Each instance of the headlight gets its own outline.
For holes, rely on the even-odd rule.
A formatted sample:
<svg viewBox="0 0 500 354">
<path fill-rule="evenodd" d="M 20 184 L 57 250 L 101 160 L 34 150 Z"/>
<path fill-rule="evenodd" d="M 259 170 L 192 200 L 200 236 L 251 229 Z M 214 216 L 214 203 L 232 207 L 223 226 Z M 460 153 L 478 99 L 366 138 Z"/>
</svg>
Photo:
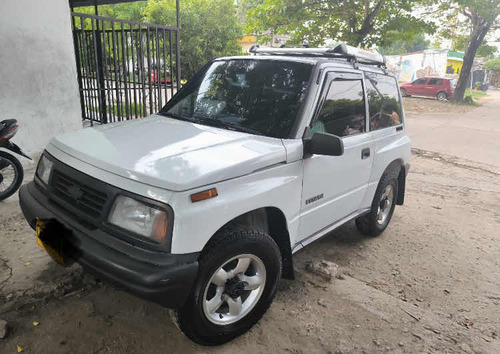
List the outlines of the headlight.
<svg viewBox="0 0 500 354">
<path fill-rule="evenodd" d="M 118 196 L 114 203 L 108 218 L 108 222 L 119 227 L 130 231 L 153 240 L 159 243 L 163 241 L 167 233 L 168 225 L 168 215 L 165 210 L 159 209 L 136 200 L 125 196 Z"/>
<path fill-rule="evenodd" d="M 49 160 L 46 156 L 42 155 L 37 168 L 37 174 L 41 181 L 46 185 L 48 185 L 49 180 L 53 165 L 53 162 Z"/>
</svg>

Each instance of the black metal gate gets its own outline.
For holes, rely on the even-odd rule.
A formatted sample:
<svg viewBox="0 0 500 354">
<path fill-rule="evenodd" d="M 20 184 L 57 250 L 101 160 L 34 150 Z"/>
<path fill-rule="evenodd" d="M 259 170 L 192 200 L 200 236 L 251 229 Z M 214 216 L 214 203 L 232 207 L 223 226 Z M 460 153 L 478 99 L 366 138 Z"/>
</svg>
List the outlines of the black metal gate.
<svg viewBox="0 0 500 354">
<path fill-rule="evenodd" d="M 159 25 L 128 21 L 86 14 L 72 13 L 73 29 L 82 114 L 83 119 L 90 121 L 90 125 L 97 123 L 101 124 L 146 116 L 159 111 L 180 87 L 181 83 L 180 63 L 179 28 Z"/>
</svg>

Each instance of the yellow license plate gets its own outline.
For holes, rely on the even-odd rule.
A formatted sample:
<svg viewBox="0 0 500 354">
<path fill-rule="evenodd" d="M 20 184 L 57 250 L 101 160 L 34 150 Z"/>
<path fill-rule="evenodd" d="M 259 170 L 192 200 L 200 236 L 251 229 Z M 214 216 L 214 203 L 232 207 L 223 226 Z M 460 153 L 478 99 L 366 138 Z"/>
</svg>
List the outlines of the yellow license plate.
<svg viewBox="0 0 500 354">
<path fill-rule="evenodd" d="M 46 222 L 43 221 L 39 219 L 36 219 L 36 241 L 38 246 L 44 250 L 58 263 L 62 265 L 65 265 L 65 263 L 63 255 L 62 255 L 60 250 L 57 250 L 53 247 L 44 242 L 40 239 L 40 234 L 41 236 L 42 232 L 46 230 L 47 226 Z"/>
</svg>

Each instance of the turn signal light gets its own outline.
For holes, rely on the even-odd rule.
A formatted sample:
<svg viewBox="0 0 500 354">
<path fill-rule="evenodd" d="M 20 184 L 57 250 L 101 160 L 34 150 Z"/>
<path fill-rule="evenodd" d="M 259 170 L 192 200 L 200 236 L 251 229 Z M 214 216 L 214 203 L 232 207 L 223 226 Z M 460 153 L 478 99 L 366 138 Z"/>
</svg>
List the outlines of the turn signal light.
<svg viewBox="0 0 500 354">
<path fill-rule="evenodd" d="M 212 198 L 218 196 L 218 194 L 216 188 L 212 188 L 212 189 L 207 190 L 194 194 L 191 195 L 191 200 L 193 203 Z"/>
</svg>

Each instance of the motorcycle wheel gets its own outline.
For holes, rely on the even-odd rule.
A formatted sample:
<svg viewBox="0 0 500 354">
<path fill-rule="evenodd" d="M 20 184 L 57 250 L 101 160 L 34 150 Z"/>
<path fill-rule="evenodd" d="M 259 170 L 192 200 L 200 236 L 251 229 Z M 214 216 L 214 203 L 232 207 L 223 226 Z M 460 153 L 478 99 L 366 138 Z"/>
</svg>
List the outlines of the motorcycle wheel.
<svg viewBox="0 0 500 354">
<path fill-rule="evenodd" d="M 16 192 L 21 185 L 23 180 L 24 174 L 23 168 L 21 164 L 17 158 L 10 154 L 0 150 L 0 201 L 5 199 L 9 197 Z"/>
</svg>

